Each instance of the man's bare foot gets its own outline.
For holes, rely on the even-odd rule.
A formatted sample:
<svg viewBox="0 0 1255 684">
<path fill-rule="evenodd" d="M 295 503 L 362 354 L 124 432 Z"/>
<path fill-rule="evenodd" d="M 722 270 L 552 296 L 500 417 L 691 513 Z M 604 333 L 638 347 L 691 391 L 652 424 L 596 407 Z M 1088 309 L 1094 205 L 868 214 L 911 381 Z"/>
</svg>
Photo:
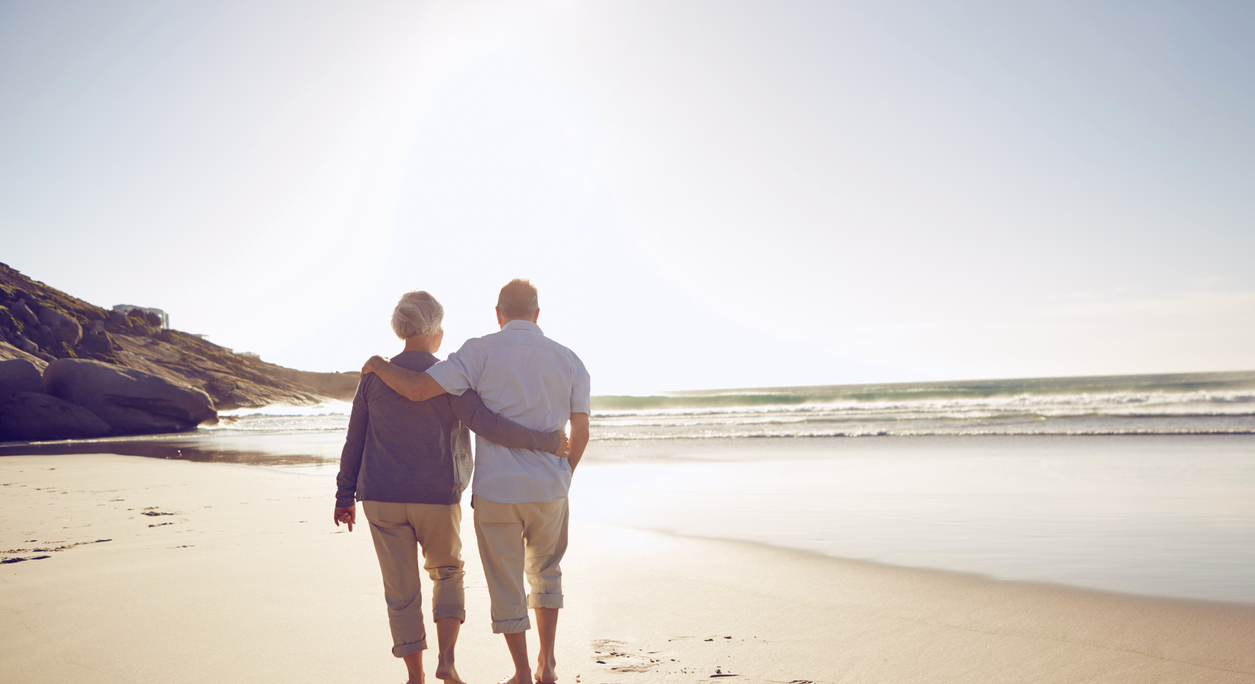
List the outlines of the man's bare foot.
<svg viewBox="0 0 1255 684">
<path fill-rule="evenodd" d="M 449 684 L 465 684 L 456 671 L 453 663 L 440 660 L 434 673 L 434 677 Z"/>
</svg>

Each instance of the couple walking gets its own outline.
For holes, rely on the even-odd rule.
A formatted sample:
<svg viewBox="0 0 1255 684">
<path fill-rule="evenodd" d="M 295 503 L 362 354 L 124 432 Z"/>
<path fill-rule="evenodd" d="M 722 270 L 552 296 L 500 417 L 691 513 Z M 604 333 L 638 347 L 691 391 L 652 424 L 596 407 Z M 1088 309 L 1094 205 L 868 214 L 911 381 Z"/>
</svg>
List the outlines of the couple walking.
<svg viewBox="0 0 1255 684">
<path fill-rule="evenodd" d="M 395 657 L 404 658 L 411 684 L 423 683 L 422 651 L 428 648 L 421 609 L 418 547 L 433 583 L 432 608 L 439 650 L 436 678 L 461 684 L 454 662 L 454 646 L 465 615 L 460 535 L 461 495 L 472 472 L 468 428 L 477 434 L 472 497 L 476 535 L 489 591 L 493 632 L 503 634 L 515 668 L 512 684 L 531 684 L 533 676 L 527 652 L 528 608 L 535 612 L 540 646 L 535 681 L 556 682 L 554 649 L 558 612 L 563 606 L 560 563 L 567 546 L 568 492 L 572 475 L 589 439 L 590 378 L 578 356 L 544 336 L 536 323 L 539 313 L 536 287 L 519 278 L 502 287 L 496 309 L 500 332 L 469 340 L 441 363 L 433 356 L 443 341 L 443 308 L 428 292 L 408 292 L 395 307 L 392 330 L 405 341 L 405 350 L 390 360 L 373 356 L 365 365 L 353 406 L 337 482 L 335 524 L 356 524 L 356 501 L 362 501 L 382 571 Z M 563 431 L 569 419 L 571 427 L 569 443 Z"/>
</svg>

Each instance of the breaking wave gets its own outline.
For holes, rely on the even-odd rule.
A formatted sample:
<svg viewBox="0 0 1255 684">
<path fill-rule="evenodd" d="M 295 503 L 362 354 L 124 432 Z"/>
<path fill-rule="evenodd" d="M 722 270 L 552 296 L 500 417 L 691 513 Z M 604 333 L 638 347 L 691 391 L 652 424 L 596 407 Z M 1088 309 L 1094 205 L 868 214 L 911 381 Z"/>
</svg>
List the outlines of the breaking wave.
<svg viewBox="0 0 1255 684">
<path fill-rule="evenodd" d="M 1219 373 L 827 386 L 680 392 L 645 397 L 623 396 L 594 397 L 592 420 L 594 440 L 645 440 L 776 437 L 788 438 L 943 435 L 1124 435 L 1147 434 L 1255 434 L 1255 372 L 1247 373 Z M 334 402 L 310 407 L 278 406 L 222 411 L 218 430 L 330 431 L 346 429 L 351 403 Z"/>
</svg>

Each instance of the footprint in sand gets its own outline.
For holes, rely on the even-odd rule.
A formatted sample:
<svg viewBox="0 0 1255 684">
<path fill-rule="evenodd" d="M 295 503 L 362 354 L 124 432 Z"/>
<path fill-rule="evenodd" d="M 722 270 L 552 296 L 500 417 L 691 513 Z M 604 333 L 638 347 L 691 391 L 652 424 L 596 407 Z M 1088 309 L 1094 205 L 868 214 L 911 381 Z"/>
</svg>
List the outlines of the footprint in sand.
<svg viewBox="0 0 1255 684">
<path fill-rule="evenodd" d="M 650 654 L 636 649 L 629 649 L 628 645 L 623 642 L 612 640 L 598 640 L 593 642 L 594 652 L 594 659 L 597 664 L 607 666 L 611 671 L 623 673 L 640 673 L 649 672 L 656 668 L 661 661 Z"/>
</svg>

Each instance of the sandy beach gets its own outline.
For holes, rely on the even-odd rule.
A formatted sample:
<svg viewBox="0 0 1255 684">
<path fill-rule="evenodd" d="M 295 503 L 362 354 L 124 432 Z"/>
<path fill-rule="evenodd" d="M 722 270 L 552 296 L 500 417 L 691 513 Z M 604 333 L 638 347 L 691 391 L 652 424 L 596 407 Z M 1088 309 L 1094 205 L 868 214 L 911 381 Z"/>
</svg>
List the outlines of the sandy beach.
<svg viewBox="0 0 1255 684">
<path fill-rule="evenodd" d="M 250 466 L 94 454 L 0 457 L 0 546 L 6 563 L 0 566 L 0 657 L 7 682 L 401 681 L 404 668 L 391 657 L 379 575 L 367 529 L 347 532 L 330 524 L 331 483 L 328 477 Z M 565 682 L 690 682 L 730 675 L 738 682 L 1255 682 L 1255 607 L 1133 597 L 1039 584 L 994 581 L 967 575 L 875 565 L 741 543 L 694 539 L 582 522 L 576 510 L 570 554 L 564 564 L 567 605 L 559 634 L 559 673 Z M 459 669 L 468 682 L 493 682 L 509 672 L 505 648 L 488 629 L 487 593 L 476 557 L 467 556 L 468 617 L 459 646 Z M 468 521 L 463 536 L 472 549 L 473 531 Z"/>
</svg>

